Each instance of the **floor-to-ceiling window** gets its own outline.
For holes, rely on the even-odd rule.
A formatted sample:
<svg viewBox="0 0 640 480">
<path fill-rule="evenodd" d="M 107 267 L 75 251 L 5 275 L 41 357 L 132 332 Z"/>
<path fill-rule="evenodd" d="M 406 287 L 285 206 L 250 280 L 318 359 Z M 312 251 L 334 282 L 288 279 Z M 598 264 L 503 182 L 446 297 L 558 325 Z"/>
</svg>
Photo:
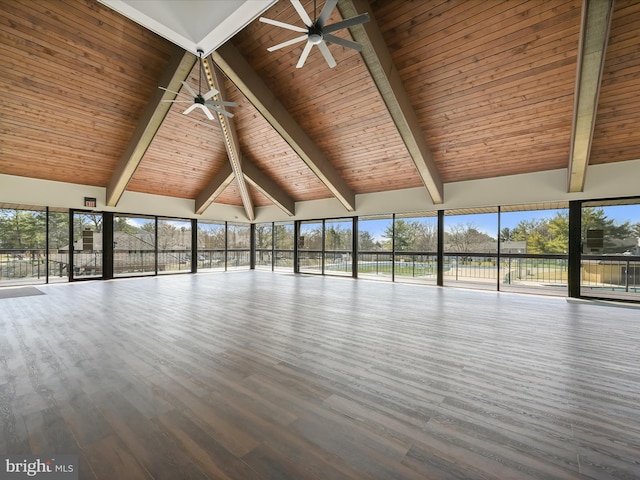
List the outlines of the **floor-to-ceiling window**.
<svg viewBox="0 0 640 480">
<path fill-rule="evenodd" d="M 433 213 L 418 215 L 396 215 L 394 227 L 394 239 L 395 252 L 394 261 L 394 279 L 397 281 L 427 283 L 435 284 L 437 279 L 437 213 Z"/>
<path fill-rule="evenodd" d="M 482 209 L 445 211 L 444 254 L 444 284 L 484 289 L 496 289 L 499 269 L 497 263 L 498 208 L 484 208 Z"/>
<path fill-rule="evenodd" d="M 225 270 L 226 236 L 226 227 L 224 222 L 199 221 L 197 225 L 197 241 L 198 249 L 197 253 L 198 271 Z"/>
<path fill-rule="evenodd" d="M 273 269 L 273 223 L 259 223 L 255 225 L 255 269 L 267 269 L 269 270 Z"/>
<path fill-rule="evenodd" d="M 392 280 L 393 246 L 393 216 L 389 215 L 381 215 L 379 216 L 367 216 L 359 217 L 358 222 L 358 276 L 365 278 L 374 278 L 384 280 Z"/>
<path fill-rule="evenodd" d="M 157 259 L 158 273 L 168 273 L 191 272 L 191 222 L 187 220 L 163 218 L 157 218 Z"/>
<path fill-rule="evenodd" d="M 583 202 L 581 224 L 582 253 L 581 266 L 581 295 L 591 297 L 640 300 L 640 201 L 636 199 L 632 201 L 627 200 Z"/>
<path fill-rule="evenodd" d="M 299 224 L 299 235 L 297 244 L 299 269 L 300 273 L 324 273 L 323 264 L 323 221 L 301 221 Z"/>
<path fill-rule="evenodd" d="M 567 295 L 568 269 L 568 237 L 569 233 L 568 216 L 568 203 L 550 205 L 541 205 L 534 209 L 517 206 L 501 208 L 499 237 L 500 243 L 500 289 L 507 291 L 531 292 L 564 296 Z"/>
<path fill-rule="evenodd" d="M 325 221 L 324 228 L 324 274 L 352 276 L 353 272 L 353 218 L 344 218 L 342 219 L 329 219 Z"/>
<path fill-rule="evenodd" d="M 57 282 L 65 282 L 69 280 L 69 212 L 65 209 L 56 210 L 50 209 L 48 216 L 48 282 L 52 283 Z"/>
<path fill-rule="evenodd" d="M 294 257 L 295 235 L 294 222 L 276 222 L 274 225 L 274 253 L 275 257 L 274 268 L 277 270 L 290 271 L 294 271 Z"/>
<path fill-rule="evenodd" d="M 248 269 L 250 266 L 251 242 L 251 228 L 249 224 L 231 223 L 227 223 L 227 269 Z"/>
<path fill-rule="evenodd" d="M 150 275 L 156 273 L 156 224 L 155 217 L 150 217 L 127 215 L 114 215 L 113 237 L 113 264 L 114 276 Z"/>
<path fill-rule="evenodd" d="M 7 208 L 0 208 L 0 284 L 41 283 L 46 282 L 46 211 L 33 209 Z"/>
</svg>

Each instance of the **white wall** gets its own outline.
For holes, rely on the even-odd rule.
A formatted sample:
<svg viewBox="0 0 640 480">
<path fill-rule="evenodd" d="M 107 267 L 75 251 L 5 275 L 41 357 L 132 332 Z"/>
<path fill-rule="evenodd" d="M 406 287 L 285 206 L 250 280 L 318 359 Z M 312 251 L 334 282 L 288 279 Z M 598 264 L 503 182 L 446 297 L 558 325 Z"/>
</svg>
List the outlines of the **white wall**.
<svg viewBox="0 0 640 480">
<path fill-rule="evenodd" d="M 567 170 L 563 169 L 529 174 L 446 184 L 444 190 L 445 204 L 433 205 L 425 189 L 419 188 L 371 194 L 356 195 L 356 212 L 349 212 L 335 199 L 328 199 L 296 203 L 296 216 L 290 217 L 275 206 L 256 208 L 256 221 L 260 222 L 323 218 L 390 213 L 409 213 L 458 208 L 554 202 L 581 199 L 590 199 L 640 196 L 640 160 L 602 165 L 590 166 L 584 192 L 572 194 L 566 192 Z M 117 207 L 105 207 L 105 188 L 47 181 L 0 174 L 0 203 L 84 209 L 84 196 L 97 198 L 96 210 L 136 214 L 163 215 L 175 217 L 247 222 L 243 207 L 213 204 L 202 216 L 194 215 L 194 200 L 189 200 L 130 192 L 125 192 Z"/>
</svg>

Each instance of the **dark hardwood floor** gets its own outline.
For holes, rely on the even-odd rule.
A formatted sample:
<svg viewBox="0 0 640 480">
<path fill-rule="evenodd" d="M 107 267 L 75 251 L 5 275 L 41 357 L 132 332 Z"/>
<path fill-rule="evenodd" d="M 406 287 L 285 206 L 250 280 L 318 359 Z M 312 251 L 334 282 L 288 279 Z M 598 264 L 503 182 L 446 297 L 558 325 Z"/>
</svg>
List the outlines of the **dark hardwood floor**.
<svg viewBox="0 0 640 480">
<path fill-rule="evenodd" d="M 81 479 L 625 479 L 640 478 L 640 309 L 601 305 L 556 298 L 285 274 L 258 271 L 146 278 L 38 286 L 46 295 L 0 299 L 0 453 L 79 454 Z"/>
</svg>

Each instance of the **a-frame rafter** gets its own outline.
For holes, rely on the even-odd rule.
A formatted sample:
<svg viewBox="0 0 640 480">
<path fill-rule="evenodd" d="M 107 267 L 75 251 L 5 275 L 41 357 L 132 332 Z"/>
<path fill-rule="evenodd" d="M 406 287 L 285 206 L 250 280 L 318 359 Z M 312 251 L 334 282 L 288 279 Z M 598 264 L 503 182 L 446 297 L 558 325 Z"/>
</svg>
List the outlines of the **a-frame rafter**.
<svg viewBox="0 0 640 480">
<path fill-rule="evenodd" d="M 138 122 L 135 130 L 120 158 L 107 186 L 106 193 L 106 206 L 116 206 L 135 172 L 170 108 L 172 104 L 166 100 L 175 100 L 176 94 L 160 89 L 156 89 Z M 173 91 L 179 91 L 181 84 L 189 75 L 197 59 L 194 55 L 176 46 L 167 66 L 157 84 Z"/>
<path fill-rule="evenodd" d="M 441 204 L 444 200 L 443 183 L 439 172 L 427 143 L 424 139 L 424 133 L 419 123 L 411 102 L 405 90 L 401 79 L 378 26 L 366 0 L 338 0 L 338 8 L 344 19 L 368 12 L 372 20 L 362 25 L 353 27 L 349 29 L 354 39 L 362 45 L 362 57 L 382 97 L 403 141 L 434 204 Z"/>
<path fill-rule="evenodd" d="M 614 0 L 583 0 L 583 5 L 581 33 L 579 46 L 571 143 L 568 170 L 568 192 L 582 192 L 585 182 L 596 118 L 599 93 L 614 4 Z"/>
<path fill-rule="evenodd" d="M 235 126 L 232 119 L 220 113 L 216 113 L 220 127 L 221 128 L 229 162 L 231 166 L 247 217 L 252 222 L 255 218 L 255 213 L 253 203 L 242 170 L 242 158 L 237 137 Z M 209 86 L 216 89 L 219 93 L 213 99 L 226 102 L 226 95 L 223 75 L 215 65 L 209 65 L 208 60 L 205 58 L 203 62 Z"/>
<path fill-rule="evenodd" d="M 355 211 L 355 194 L 321 151 L 286 110 L 280 102 L 231 42 L 227 42 L 212 54 L 213 60 L 226 75 L 284 139 L 348 211 Z"/>
</svg>

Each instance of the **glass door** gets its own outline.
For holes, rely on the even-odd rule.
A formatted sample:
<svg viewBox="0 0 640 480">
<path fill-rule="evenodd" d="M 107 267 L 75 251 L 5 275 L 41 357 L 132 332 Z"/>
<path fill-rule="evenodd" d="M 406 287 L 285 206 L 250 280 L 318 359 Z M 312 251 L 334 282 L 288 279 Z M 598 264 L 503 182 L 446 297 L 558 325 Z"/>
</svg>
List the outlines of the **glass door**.
<svg viewBox="0 0 640 480">
<path fill-rule="evenodd" d="M 102 237 L 103 219 L 102 214 L 90 212 L 73 212 L 73 235 L 72 248 L 73 252 L 72 259 L 73 263 L 72 276 L 72 280 L 77 279 L 91 279 L 102 278 L 103 274 L 103 252 Z"/>
</svg>

